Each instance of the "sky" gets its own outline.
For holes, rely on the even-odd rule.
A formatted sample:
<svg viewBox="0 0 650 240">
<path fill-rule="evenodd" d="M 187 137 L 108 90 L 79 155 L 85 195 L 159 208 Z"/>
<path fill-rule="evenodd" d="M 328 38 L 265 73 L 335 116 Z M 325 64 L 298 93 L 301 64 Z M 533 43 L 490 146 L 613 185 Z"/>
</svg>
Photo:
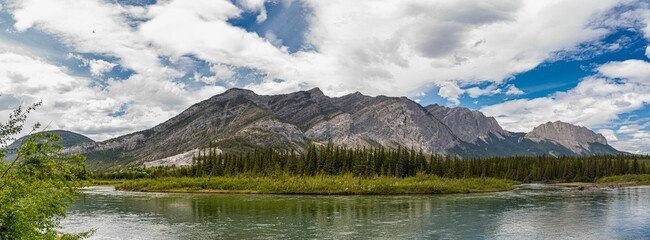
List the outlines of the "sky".
<svg viewBox="0 0 650 240">
<path fill-rule="evenodd" d="M 234 87 L 250 89 L 259 94 L 280 94 L 319 87 L 327 96 L 340 96 L 358 91 L 368 95 L 406 96 L 423 105 L 438 104 L 453 107 L 466 107 L 496 118 L 503 128 L 511 131 L 526 132 L 543 123 L 558 120 L 587 127 L 605 136 L 610 144 L 622 151 L 650 154 L 650 3 L 646 0 L 492 0 L 480 1 L 458 0 L 408 0 L 398 1 L 354 0 L 159 0 L 1 0 L 0 5 L 0 119 L 5 119 L 14 108 L 40 101 L 44 104 L 29 116 L 29 124 L 39 122 L 49 129 L 65 129 L 103 140 L 152 127 L 178 114 L 193 104 Z"/>
</svg>

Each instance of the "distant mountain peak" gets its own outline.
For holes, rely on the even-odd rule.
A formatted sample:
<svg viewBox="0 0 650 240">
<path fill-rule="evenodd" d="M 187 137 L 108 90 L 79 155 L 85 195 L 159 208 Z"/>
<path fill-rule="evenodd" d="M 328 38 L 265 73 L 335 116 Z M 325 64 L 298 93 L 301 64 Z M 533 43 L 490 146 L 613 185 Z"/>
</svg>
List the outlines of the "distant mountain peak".
<svg viewBox="0 0 650 240">
<path fill-rule="evenodd" d="M 241 88 L 231 88 L 227 90 L 222 94 L 242 93 L 253 93 L 254 95 L 254 92 L 250 90 Z"/>
<path fill-rule="evenodd" d="M 307 91 L 308 93 L 318 95 L 323 95 L 324 97 L 324 93 L 321 90 L 320 88 L 316 87 L 313 88 Z"/>
<path fill-rule="evenodd" d="M 539 142 L 539 141 L 546 140 L 555 142 L 568 148 L 577 153 L 580 153 L 590 149 L 590 144 L 595 143 L 605 145 L 607 145 L 607 140 L 602 134 L 596 133 L 586 127 L 578 126 L 568 123 L 560 121 L 555 121 L 553 122 L 549 121 L 536 127 L 530 132 L 525 135 L 526 138 Z"/>
</svg>

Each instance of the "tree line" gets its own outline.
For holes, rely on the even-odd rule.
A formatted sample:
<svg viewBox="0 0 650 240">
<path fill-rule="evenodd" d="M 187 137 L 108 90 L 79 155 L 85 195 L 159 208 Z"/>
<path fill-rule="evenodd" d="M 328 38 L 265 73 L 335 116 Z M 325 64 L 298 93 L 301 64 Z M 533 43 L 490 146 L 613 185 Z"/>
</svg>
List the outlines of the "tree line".
<svg viewBox="0 0 650 240">
<path fill-rule="evenodd" d="M 367 177 L 381 176 L 404 177 L 413 176 L 419 173 L 436 175 L 441 177 L 456 178 L 489 177 L 509 179 L 525 182 L 554 181 L 594 181 L 601 177 L 626 174 L 650 174 L 650 159 L 634 155 L 574 157 L 566 156 L 555 157 L 551 156 L 524 156 L 463 159 L 456 157 L 424 154 L 421 150 L 402 148 L 364 148 L 350 149 L 343 147 L 329 145 L 325 146 L 311 146 L 303 152 L 275 150 L 271 148 L 257 149 L 251 152 L 229 153 L 220 153 L 213 147 L 204 148 L 194 157 L 192 166 L 124 170 L 119 172 L 101 173 L 95 174 L 96 178 L 119 179 L 175 177 L 234 176 L 244 174 L 255 176 L 276 176 L 285 174 L 304 176 L 352 174 L 356 176 Z"/>
</svg>

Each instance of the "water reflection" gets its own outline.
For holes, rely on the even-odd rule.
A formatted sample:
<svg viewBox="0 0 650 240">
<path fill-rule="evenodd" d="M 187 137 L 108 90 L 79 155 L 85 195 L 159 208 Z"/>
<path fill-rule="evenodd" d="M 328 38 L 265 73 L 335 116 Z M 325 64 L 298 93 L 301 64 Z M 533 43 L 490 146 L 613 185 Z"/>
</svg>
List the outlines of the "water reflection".
<svg viewBox="0 0 650 240">
<path fill-rule="evenodd" d="M 650 188 L 645 187 L 604 190 L 579 191 L 556 188 L 550 190 L 535 185 L 510 192 L 483 194 L 423 196 L 328 196 L 163 194 L 116 192 L 107 187 L 88 189 L 69 210 L 69 216 L 64 222 L 65 230 L 78 231 L 90 228 L 98 228 L 95 239 L 221 239 L 225 238 L 248 239 L 414 239 L 427 238 L 442 239 L 467 238 L 482 239 L 606 239 L 650 238 L 650 231 L 644 228 L 650 224 L 650 210 L 647 205 L 650 195 Z"/>
</svg>

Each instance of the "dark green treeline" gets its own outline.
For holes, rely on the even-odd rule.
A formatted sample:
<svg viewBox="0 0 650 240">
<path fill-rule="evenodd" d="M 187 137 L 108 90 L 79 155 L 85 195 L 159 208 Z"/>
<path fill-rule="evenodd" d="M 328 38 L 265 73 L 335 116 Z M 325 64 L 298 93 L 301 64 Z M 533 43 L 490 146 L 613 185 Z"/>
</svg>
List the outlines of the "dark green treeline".
<svg viewBox="0 0 650 240">
<path fill-rule="evenodd" d="M 329 145 L 321 147 L 312 146 L 302 154 L 292 151 L 279 151 L 272 149 L 261 149 L 246 153 L 217 153 L 214 148 L 203 149 L 199 155 L 194 157 L 192 166 L 178 168 L 164 167 L 96 174 L 98 178 L 114 178 L 181 177 L 226 176 L 245 174 L 256 176 L 276 176 L 285 174 L 306 176 L 351 174 L 363 177 L 383 176 L 406 177 L 421 173 L 436 175 L 441 177 L 456 178 L 487 177 L 510 179 L 525 182 L 554 181 L 594 181 L 601 177 L 625 174 L 637 174 L 650 173 L 649 160 L 642 160 L 637 156 L 628 156 L 556 157 L 547 156 L 469 159 L 463 159 L 425 154 L 421 151 L 402 148 L 394 149 L 376 148 L 348 149 Z"/>
</svg>

